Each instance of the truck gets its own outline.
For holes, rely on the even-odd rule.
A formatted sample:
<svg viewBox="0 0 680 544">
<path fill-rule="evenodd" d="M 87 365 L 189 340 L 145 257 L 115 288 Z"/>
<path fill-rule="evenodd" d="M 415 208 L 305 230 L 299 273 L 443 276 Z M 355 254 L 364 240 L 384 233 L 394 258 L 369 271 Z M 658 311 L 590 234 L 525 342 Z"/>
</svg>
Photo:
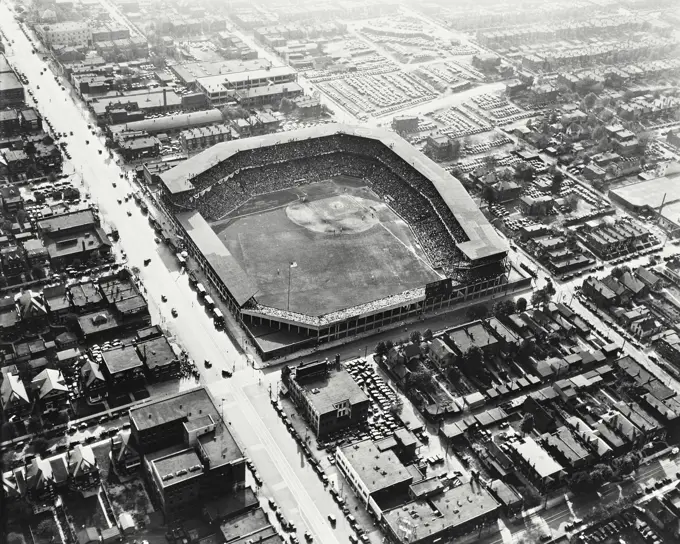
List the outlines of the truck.
<svg viewBox="0 0 680 544">
<path fill-rule="evenodd" d="M 207 296 L 205 298 L 205 306 L 212 310 L 215 306 L 215 304 L 212 298 L 213 297 Z"/>
<path fill-rule="evenodd" d="M 197 283 L 196 288 L 200 297 L 204 297 L 206 295 L 206 291 L 204 287 L 201 283 Z"/>
<path fill-rule="evenodd" d="M 213 311 L 214 322 L 216 328 L 220 328 L 224 326 L 224 316 L 220 309 L 216 308 Z"/>
</svg>

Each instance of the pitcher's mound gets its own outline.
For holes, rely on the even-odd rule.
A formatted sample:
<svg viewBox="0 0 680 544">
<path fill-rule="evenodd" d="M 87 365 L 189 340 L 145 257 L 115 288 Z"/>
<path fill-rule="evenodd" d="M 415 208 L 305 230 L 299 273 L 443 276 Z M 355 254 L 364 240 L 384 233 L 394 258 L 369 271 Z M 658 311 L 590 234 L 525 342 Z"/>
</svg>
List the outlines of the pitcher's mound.
<svg viewBox="0 0 680 544">
<path fill-rule="evenodd" d="M 303 202 L 299 201 L 291 204 L 286 208 L 286 215 L 292 222 L 313 232 L 334 234 L 348 234 L 364 232 L 379 222 L 377 216 L 371 208 L 377 203 L 360 197 L 345 195 L 338 195 L 310 202 Z"/>
</svg>

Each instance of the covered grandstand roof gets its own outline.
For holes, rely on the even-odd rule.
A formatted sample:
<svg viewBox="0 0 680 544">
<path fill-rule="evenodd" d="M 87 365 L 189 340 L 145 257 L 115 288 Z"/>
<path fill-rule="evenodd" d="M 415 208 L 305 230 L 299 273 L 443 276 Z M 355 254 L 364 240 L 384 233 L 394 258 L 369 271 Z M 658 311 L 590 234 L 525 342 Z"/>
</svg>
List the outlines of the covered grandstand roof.
<svg viewBox="0 0 680 544">
<path fill-rule="evenodd" d="M 284 133 L 276 133 L 234 141 L 220 143 L 196 155 L 160 176 L 167 191 L 171 194 L 178 194 L 195 189 L 189 178 L 197 176 L 217 164 L 226 160 L 241 151 L 291 142 L 341 134 L 378 140 L 410 164 L 422 175 L 429 179 L 453 214 L 469 240 L 456 244 L 466 257 L 472 261 L 500 255 L 508 251 L 507 243 L 501 239 L 474 202 L 460 182 L 440 166 L 413 147 L 395 133 L 380 129 L 339 124 L 327 124 Z"/>
<path fill-rule="evenodd" d="M 229 291 L 239 306 L 243 306 L 258 290 L 256 285 L 241 267 L 238 262 L 220 240 L 198 211 L 192 211 L 178 214 L 177 219 L 218 276 L 224 279 L 228 286 Z"/>
</svg>

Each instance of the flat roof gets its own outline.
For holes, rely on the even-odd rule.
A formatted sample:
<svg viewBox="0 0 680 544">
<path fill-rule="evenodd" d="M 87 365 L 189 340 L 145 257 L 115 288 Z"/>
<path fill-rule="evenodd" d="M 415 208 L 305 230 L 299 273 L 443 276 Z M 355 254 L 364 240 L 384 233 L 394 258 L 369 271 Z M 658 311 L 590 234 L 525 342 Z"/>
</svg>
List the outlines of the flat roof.
<svg viewBox="0 0 680 544">
<path fill-rule="evenodd" d="M 66 229 L 76 229 L 95 224 L 95 216 L 93 211 L 89 208 L 73 212 L 56 215 L 50 218 L 39 221 L 38 226 L 42 231 L 54 234 Z"/>
<path fill-rule="evenodd" d="M 78 322 L 83 334 L 87 335 L 97 332 L 102 332 L 111 329 L 117 328 L 120 324 L 115 316 L 107 309 L 103 309 L 96 312 L 83 315 L 78 318 Z"/>
<path fill-rule="evenodd" d="M 223 123 L 223 117 L 219 109 L 213 109 L 211 110 L 199 111 L 166 116 L 158 118 L 152 118 L 115 125 L 110 126 L 109 130 L 114 134 L 125 132 L 143 131 L 152 134 L 173 130 L 186 129 L 201 125 L 216 123 Z"/>
<path fill-rule="evenodd" d="M 680 200 L 680 179 L 673 179 L 678 176 L 668 177 L 663 175 L 662 177 L 636 183 L 619 188 L 611 190 L 611 193 L 615 195 L 632 207 L 638 208 L 645 206 L 653 208 L 659 208 L 664 200 L 667 204 Z"/>
<path fill-rule="evenodd" d="M 394 509 L 383 512 L 385 522 L 389 525 L 393 533 L 398 535 L 402 533 L 402 520 L 407 519 L 410 526 L 417 527 L 417 541 L 423 541 L 440 533 L 468 523 L 478 518 L 489 515 L 499 509 L 499 504 L 490 493 L 476 482 L 472 481 L 450 489 L 440 495 L 423 500 L 413 501 Z"/>
<path fill-rule="evenodd" d="M 341 448 L 340 450 L 368 490 L 370 494 L 393 486 L 402 483 L 412 483 L 413 477 L 400 461 L 392 450 L 380 451 L 371 440 L 369 439 Z"/>
<path fill-rule="evenodd" d="M 303 384 L 299 384 L 302 390 L 304 390 L 308 401 L 321 414 L 336 411 L 335 405 L 348 399 L 352 405 L 369 400 L 367 396 L 346 370 L 342 369 L 343 370 L 333 371 L 326 377 L 321 377 L 315 380 L 307 381 Z"/>
<path fill-rule="evenodd" d="M 130 409 L 130 417 L 139 431 L 174 421 L 188 419 L 190 414 L 196 417 L 204 415 L 212 415 L 215 421 L 222 420 L 208 393 L 204 387 L 195 389 L 160 398 L 148 403 Z M 198 414 L 200 409 L 202 413 Z"/>
<path fill-rule="evenodd" d="M 134 348 L 130 346 L 126 347 L 121 345 L 121 347 L 110 349 L 102 352 L 103 363 L 111 374 L 125 371 L 140 367 L 142 366 L 142 362 Z"/>
<path fill-rule="evenodd" d="M 203 473 L 203 466 L 199 457 L 193 449 L 189 449 L 179 452 L 173 453 L 161 458 L 157 458 L 151 461 L 151 463 L 159 478 L 163 487 L 168 487 L 197 476 Z"/>
<path fill-rule="evenodd" d="M 257 531 L 270 526 L 267 516 L 262 508 L 257 508 L 220 524 L 220 530 L 224 536 L 226 541 L 229 542 L 242 536 L 247 536 Z"/>
<path fill-rule="evenodd" d="M 17 77 L 13 72 L 4 72 L 0 74 L 0 88 L 4 92 L 10 90 L 23 89 L 23 86 Z"/>
<path fill-rule="evenodd" d="M 469 240 L 455 244 L 470 261 L 507 253 L 508 245 L 497 233 L 479 209 L 459 180 L 393 132 L 382 129 L 359 127 L 341 124 L 326 124 L 283 133 L 275 133 L 228 142 L 219 143 L 196 155 L 172 169 L 159 175 L 166 189 L 173 195 L 195 189 L 189 178 L 197 175 L 241 151 L 296 141 L 325 137 L 341 134 L 378 140 L 409 163 L 417 171 L 431 181 Z"/>
<path fill-rule="evenodd" d="M 139 342 L 136 347 L 141 359 L 145 361 L 148 368 L 152 369 L 156 367 L 164 366 L 176 360 L 176 357 L 172 347 L 165 336 L 161 336 L 143 342 Z"/>
<path fill-rule="evenodd" d="M 218 76 L 228 73 L 237 73 L 252 70 L 262 69 L 272 65 L 269 60 L 260 58 L 245 60 L 223 60 L 211 62 L 206 62 L 202 61 L 172 65 L 169 68 L 181 79 L 186 83 L 193 83 L 198 79 L 213 76 Z"/>
</svg>

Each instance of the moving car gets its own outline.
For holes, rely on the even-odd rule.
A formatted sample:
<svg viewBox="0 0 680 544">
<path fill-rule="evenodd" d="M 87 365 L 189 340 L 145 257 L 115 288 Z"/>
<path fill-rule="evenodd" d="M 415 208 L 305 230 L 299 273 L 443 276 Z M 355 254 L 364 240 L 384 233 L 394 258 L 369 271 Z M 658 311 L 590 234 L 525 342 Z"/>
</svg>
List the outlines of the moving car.
<svg viewBox="0 0 680 544">
<path fill-rule="evenodd" d="M 176 309 L 174 308 L 172 308 L 171 312 L 172 316 L 176 318 L 178 315 L 178 313 Z"/>
</svg>

